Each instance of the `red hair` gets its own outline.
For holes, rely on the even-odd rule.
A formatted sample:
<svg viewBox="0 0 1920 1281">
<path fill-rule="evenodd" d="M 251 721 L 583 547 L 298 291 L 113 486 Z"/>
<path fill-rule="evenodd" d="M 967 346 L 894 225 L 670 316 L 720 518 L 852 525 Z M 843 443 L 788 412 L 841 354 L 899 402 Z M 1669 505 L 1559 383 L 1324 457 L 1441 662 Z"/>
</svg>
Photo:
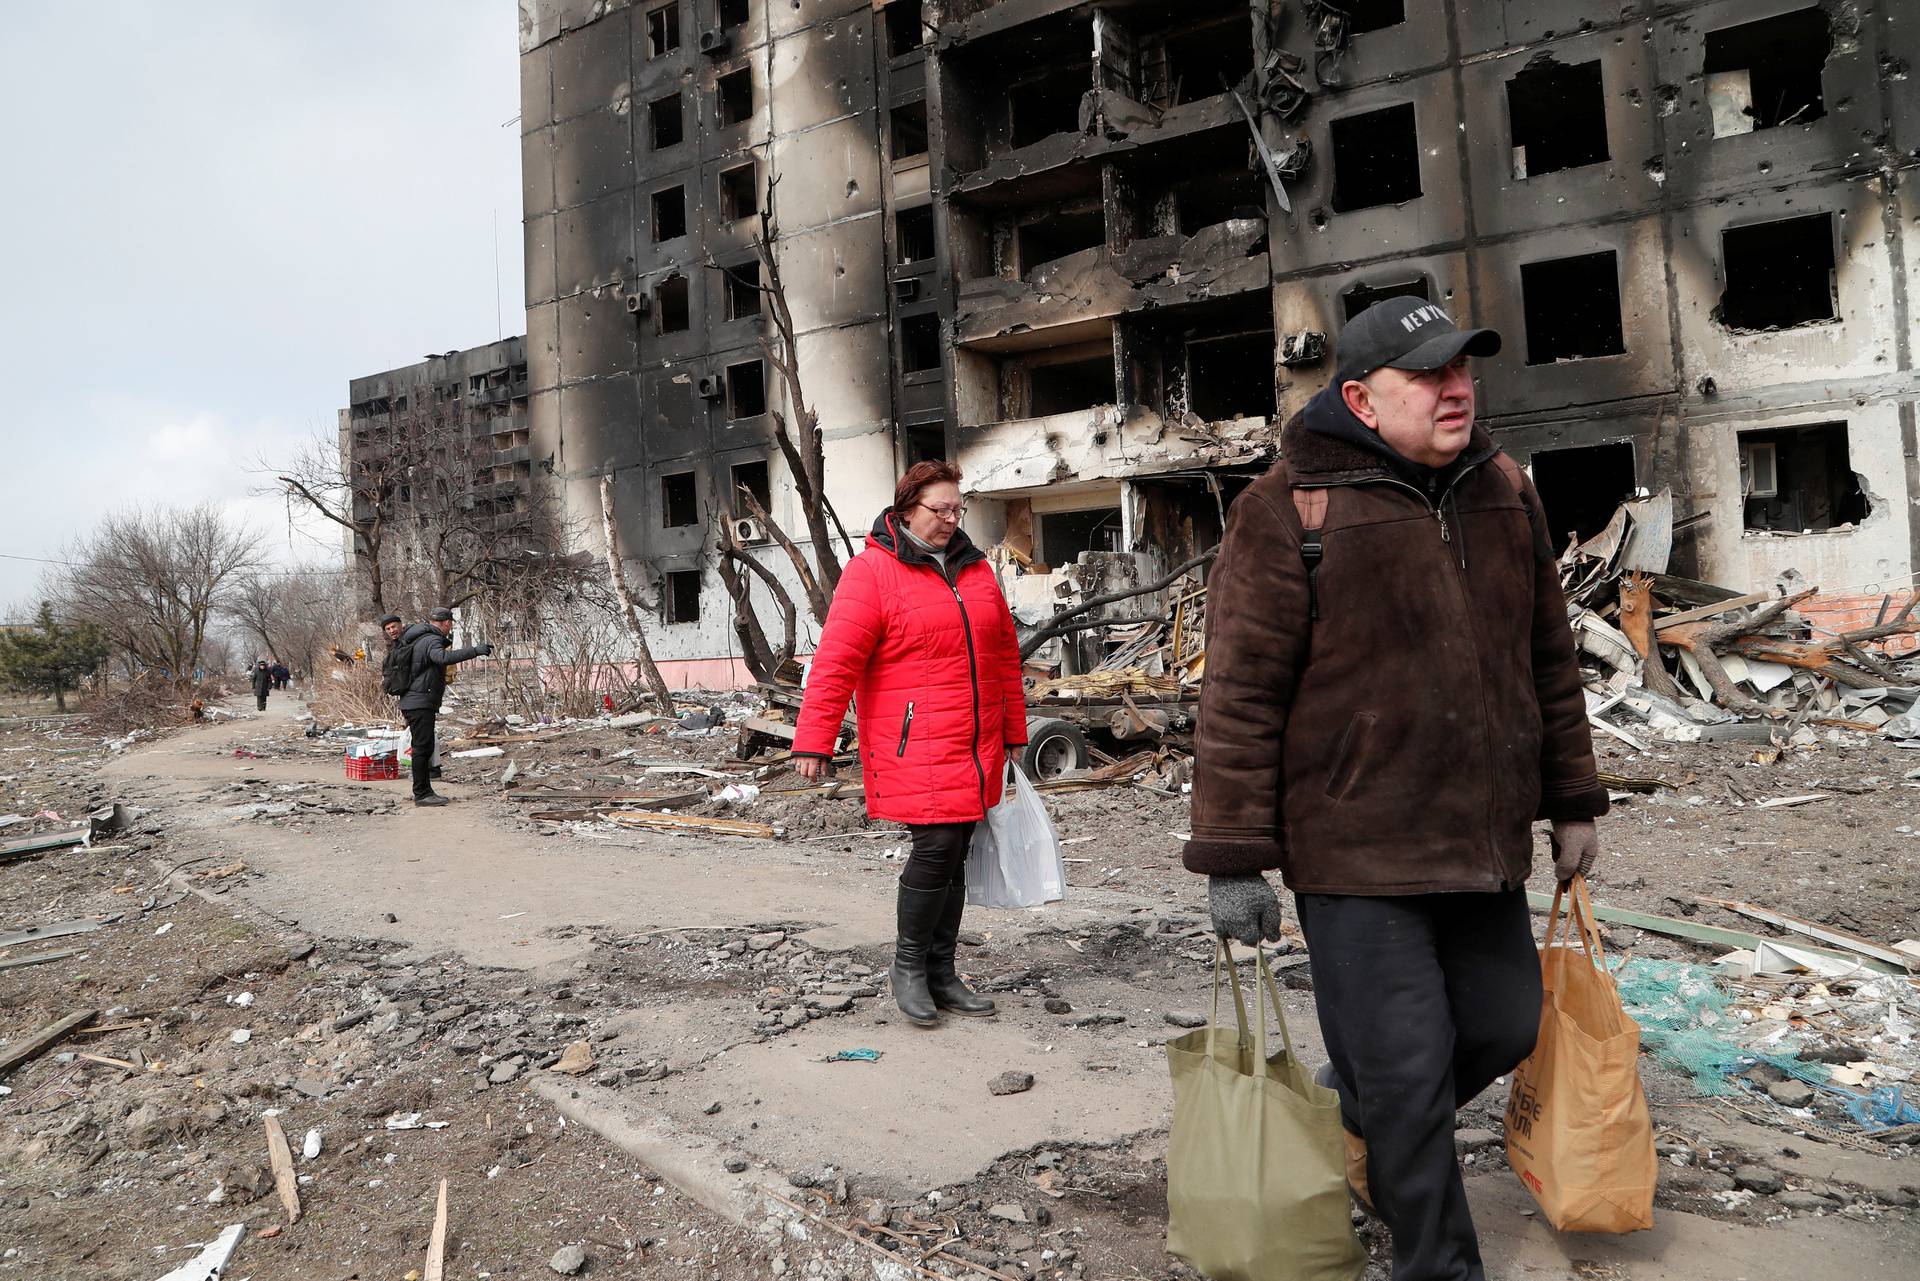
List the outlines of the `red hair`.
<svg viewBox="0 0 1920 1281">
<path fill-rule="evenodd" d="M 897 482 L 893 507 L 896 512 L 905 512 L 917 503 L 925 490 L 934 484 L 951 483 L 958 486 L 962 479 L 962 473 L 957 466 L 947 460 L 932 460 L 915 463 Z"/>
</svg>

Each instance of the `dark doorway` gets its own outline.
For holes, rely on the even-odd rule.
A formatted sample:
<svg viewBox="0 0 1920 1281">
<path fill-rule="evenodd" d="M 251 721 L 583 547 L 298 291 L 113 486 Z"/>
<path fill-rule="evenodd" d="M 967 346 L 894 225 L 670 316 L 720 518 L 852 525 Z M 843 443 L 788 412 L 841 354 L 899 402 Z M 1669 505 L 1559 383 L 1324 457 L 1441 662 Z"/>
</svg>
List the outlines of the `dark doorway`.
<svg viewBox="0 0 1920 1281">
<path fill-rule="evenodd" d="M 1531 461 L 1533 477 L 1556 554 L 1565 550 L 1570 537 L 1583 541 L 1603 531 L 1621 503 L 1632 496 L 1636 488 L 1633 445 L 1623 442 L 1534 452 Z"/>
</svg>

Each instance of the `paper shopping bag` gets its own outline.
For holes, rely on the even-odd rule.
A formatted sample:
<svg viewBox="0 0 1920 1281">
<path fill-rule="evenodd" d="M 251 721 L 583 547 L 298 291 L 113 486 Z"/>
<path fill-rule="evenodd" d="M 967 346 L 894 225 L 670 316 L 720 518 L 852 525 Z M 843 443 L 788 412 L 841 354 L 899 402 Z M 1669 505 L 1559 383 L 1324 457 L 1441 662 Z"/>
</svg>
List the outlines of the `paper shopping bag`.
<svg viewBox="0 0 1920 1281">
<path fill-rule="evenodd" d="M 1508 1160 L 1556 1230 L 1622 1233 L 1650 1228 L 1658 1165 L 1649 1113 L 1638 1073 L 1639 1027 L 1624 1011 L 1614 981 L 1607 970 L 1584 879 L 1578 876 L 1554 896 L 1542 957 L 1544 996 L 1540 1031 L 1534 1052 L 1514 1073 L 1506 1117 Z M 1569 900 L 1569 933 L 1578 930 L 1581 945 L 1557 941 L 1563 896 Z"/>
</svg>

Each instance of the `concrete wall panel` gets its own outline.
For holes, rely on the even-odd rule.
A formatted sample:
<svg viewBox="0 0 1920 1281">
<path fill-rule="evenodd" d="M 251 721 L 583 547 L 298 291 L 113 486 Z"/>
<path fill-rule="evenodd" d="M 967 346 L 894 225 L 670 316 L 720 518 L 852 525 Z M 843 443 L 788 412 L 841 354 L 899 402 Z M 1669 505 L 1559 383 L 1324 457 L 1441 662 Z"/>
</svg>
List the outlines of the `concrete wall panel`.
<svg viewBox="0 0 1920 1281">
<path fill-rule="evenodd" d="M 627 111 L 609 109 L 567 120 L 554 127 L 553 179 L 555 204 L 562 208 L 586 203 L 632 186 L 634 180 L 633 143 Z"/>
<path fill-rule="evenodd" d="M 530 304 L 525 311 L 528 329 L 526 345 L 530 390 L 535 393 L 555 388 L 560 384 L 560 370 L 557 303 Z"/>
<path fill-rule="evenodd" d="M 632 194 L 623 191 L 587 205 L 563 211 L 556 218 L 556 290 L 562 296 L 632 277 L 634 264 L 634 222 Z"/>
<path fill-rule="evenodd" d="M 610 288 L 563 298 L 558 303 L 563 381 L 570 382 L 581 376 L 598 377 L 635 368 L 638 357 L 635 320 L 626 310 L 623 291 Z"/>
<path fill-rule="evenodd" d="M 827 24 L 813 27 L 778 41 L 774 46 L 768 82 L 771 87 L 771 126 L 776 135 L 803 130 L 859 112 L 870 111 L 876 101 L 871 17 L 863 11 Z"/>
<path fill-rule="evenodd" d="M 1892 269 L 1879 203 L 1869 186 L 1835 186 L 1814 192 L 1768 193 L 1697 208 L 1675 216 L 1673 267 L 1677 291 L 1681 337 L 1689 384 L 1711 375 L 1723 392 L 1827 378 L 1864 377 L 1896 369 Z M 1727 329 L 1715 316 L 1727 284 L 1722 235 L 1727 228 L 1832 211 L 1836 240 L 1836 320 L 1776 331 L 1745 333 Z"/>
<path fill-rule="evenodd" d="M 838 226 L 781 238 L 777 249 L 795 326 L 799 333 L 884 317 L 886 282 L 881 248 L 882 222 L 875 216 Z"/>
<path fill-rule="evenodd" d="M 775 193 L 782 231 L 793 233 L 879 210 L 882 202 L 881 165 L 873 118 L 869 113 L 796 134 L 778 137 L 772 146 L 774 172 L 783 178 Z"/>
<path fill-rule="evenodd" d="M 627 97 L 631 79 L 631 14 L 622 10 L 566 35 L 551 46 L 554 119 L 564 121 L 572 117 L 607 109 Z"/>
<path fill-rule="evenodd" d="M 633 466 L 642 459 L 636 379 L 629 377 L 619 377 L 562 386 L 560 393 L 561 426 L 567 441 L 567 463 L 570 471 L 598 474 L 612 468 Z"/>
<path fill-rule="evenodd" d="M 1528 412 L 1673 391 L 1677 382 L 1668 317 L 1665 252 L 1659 218 L 1598 228 L 1561 228 L 1474 251 L 1475 322 L 1501 330 L 1505 346 L 1484 373 L 1491 400 L 1500 413 Z M 1521 271 L 1524 264 L 1612 250 L 1615 254 L 1625 354 L 1529 366 L 1529 349 Z"/>
<path fill-rule="evenodd" d="M 1614 216 L 1627 211 L 1651 209 L 1661 201 L 1662 186 L 1648 166 L 1660 153 L 1651 104 L 1654 89 L 1651 62 L 1637 36 L 1630 33 L 1604 32 L 1554 42 L 1551 56 L 1563 66 L 1600 62 L 1609 160 L 1521 179 L 1515 178 L 1514 142 L 1507 83 L 1543 55 L 1535 48 L 1466 66 L 1463 70 L 1464 109 L 1468 120 L 1476 122 L 1467 148 L 1472 174 L 1475 230 L 1478 235 L 1498 235 L 1565 224 L 1582 217 Z"/>
<path fill-rule="evenodd" d="M 887 376 L 888 362 L 887 330 L 884 323 L 867 323 L 802 335 L 798 342 L 802 385 L 823 427 L 829 434 L 888 423 L 890 416 Z M 770 384 L 769 396 L 784 403 L 784 390 Z"/>
<path fill-rule="evenodd" d="M 556 216 L 550 213 L 527 218 L 523 231 L 524 242 L 523 263 L 525 279 L 525 300 L 529 306 L 553 300 L 557 295 L 555 271 L 555 232 Z"/>
<path fill-rule="evenodd" d="M 522 138 L 522 171 L 523 217 L 529 218 L 552 211 L 556 206 L 553 176 L 553 160 L 554 130 L 550 127 L 528 131 Z"/>
</svg>

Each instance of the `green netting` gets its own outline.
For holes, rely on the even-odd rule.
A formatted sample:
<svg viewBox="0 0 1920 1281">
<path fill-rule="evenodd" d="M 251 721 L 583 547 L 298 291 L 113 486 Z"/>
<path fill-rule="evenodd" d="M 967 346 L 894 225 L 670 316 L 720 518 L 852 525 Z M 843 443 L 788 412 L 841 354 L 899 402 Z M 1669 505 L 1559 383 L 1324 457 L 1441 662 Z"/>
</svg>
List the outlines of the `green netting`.
<svg viewBox="0 0 1920 1281">
<path fill-rule="evenodd" d="M 1740 1092 L 1727 1078 L 1762 1061 L 1813 1085 L 1824 1084 L 1828 1072 L 1822 1064 L 1801 1062 L 1792 1047 L 1763 1050 L 1743 1044 L 1748 1028 L 1735 1012 L 1711 971 L 1699 965 L 1635 957 L 1615 968 L 1614 975 L 1623 1005 L 1642 1030 L 1642 1045 L 1664 1062 L 1692 1076 L 1701 1094 L 1718 1095 Z"/>
</svg>

